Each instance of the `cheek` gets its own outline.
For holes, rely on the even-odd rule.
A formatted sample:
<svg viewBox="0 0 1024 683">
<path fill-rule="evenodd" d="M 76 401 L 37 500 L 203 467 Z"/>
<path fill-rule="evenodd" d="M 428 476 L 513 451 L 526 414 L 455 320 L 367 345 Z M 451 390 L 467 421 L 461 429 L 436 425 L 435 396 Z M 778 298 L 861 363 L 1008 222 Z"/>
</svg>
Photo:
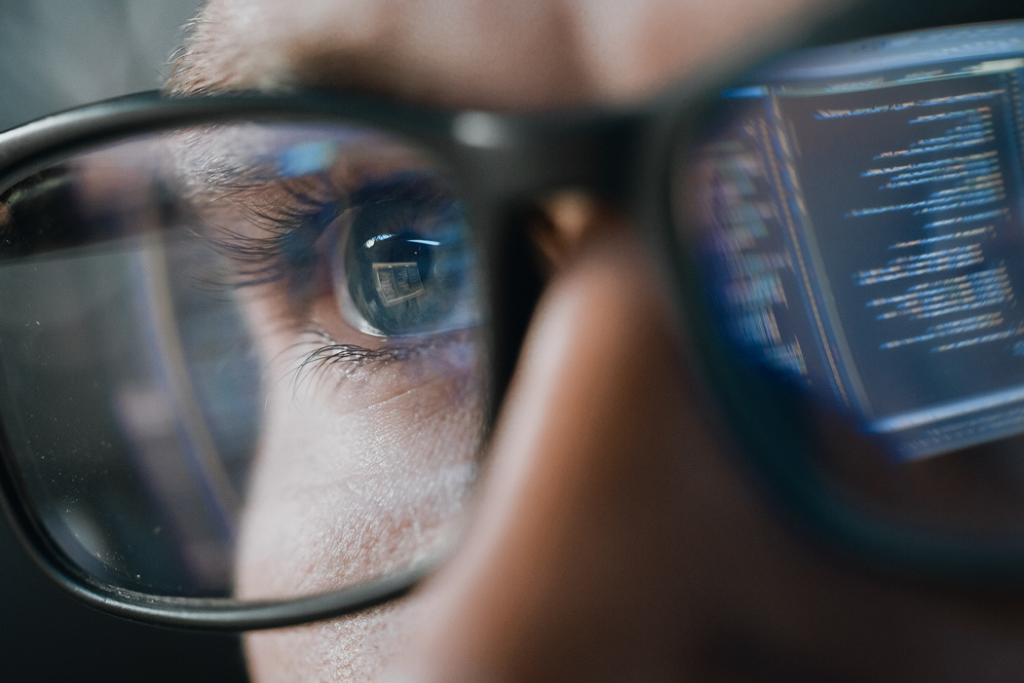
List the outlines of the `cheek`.
<svg viewBox="0 0 1024 683">
<path fill-rule="evenodd" d="M 321 593 L 371 580 L 442 551 L 460 534 L 465 502 L 477 469 L 483 410 L 479 345 L 472 330 L 456 338 L 434 339 L 432 344 L 403 359 L 309 363 L 311 347 L 273 301 L 255 294 L 246 303 L 245 312 L 262 360 L 263 414 L 258 445 L 246 487 L 235 561 L 235 594 L 245 600 L 276 599 Z M 341 343 L 367 344 L 372 339 L 341 329 L 330 334 Z M 341 324 L 336 315 L 323 317 L 336 326 Z"/>
<path fill-rule="evenodd" d="M 432 609 L 423 594 L 415 594 L 398 602 L 375 608 L 345 618 L 293 628 L 246 634 L 245 647 L 251 677 L 255 683 L 272 683 L 276 681 L 362 681 L 379 680 L 388 663 L 406 649 L 417 627 L 427 622 L 426 617 Z"/>
<path fill-rule="evenodd" d="M 476 472 L 481 420 L 481 403 L 475 380 L 439 358 L 440 351 L 420 360 L 397 362 L 343 376 L 328 367 L 321 377 L 277 382 L 268 389 L 264 432 L 247 491 L 236 569 L 236 592 L 242 599 L 269 599 L 313 594 L 369 580 L 440 551 L 457 537 L 467 494 Z"/>
</svg>

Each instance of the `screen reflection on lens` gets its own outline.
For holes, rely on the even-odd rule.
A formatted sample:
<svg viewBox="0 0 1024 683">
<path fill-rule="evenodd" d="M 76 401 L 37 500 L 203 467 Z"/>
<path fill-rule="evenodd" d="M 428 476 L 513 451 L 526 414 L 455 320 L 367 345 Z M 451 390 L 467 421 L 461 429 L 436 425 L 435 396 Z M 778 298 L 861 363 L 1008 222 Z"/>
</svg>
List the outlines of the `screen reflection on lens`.
<svg viewBox="0 0 1024 683">
<path fill-rule="evenodd" d="M 737 362 L 756 365 L 787 391 L 803 396 L 810 423 L 830 425 L 819 432 L 847 435 L 822 441 L 818 456 L 820 471 L 841 493 L 888 515 L 904 515 L 919 524 L 988 529 L 1024 522 L 1018 437 L 1024 430 L 1024 315 L 1016 302 L 1024 287 L 1024 171 L 1021 151 L 1024 140 L 1024 23 L 1007 23 L 924 31 L 793 53 L 755 72 L 724 95 L 709 134 L 686 154 L 681 167 L 679 211 L 704 265 L 711 303 Z"/>
</svg>

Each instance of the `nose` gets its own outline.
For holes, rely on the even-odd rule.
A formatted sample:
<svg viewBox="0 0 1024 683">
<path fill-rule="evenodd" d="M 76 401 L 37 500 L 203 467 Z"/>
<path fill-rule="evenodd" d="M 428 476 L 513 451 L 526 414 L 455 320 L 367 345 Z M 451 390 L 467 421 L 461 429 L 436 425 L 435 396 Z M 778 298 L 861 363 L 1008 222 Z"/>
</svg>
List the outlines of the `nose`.
<svg viewBox="0 0 1024 683">
<path fill-rule="evenodd" d="M 398 681 L 676 680 L 686 625 L 681 620 L 679 585 L 686 585 L 685 551 L 678 534 L 693 526 L 689 505 L 681 505 L 694 487 L 686 460 L 675 455 L 683 443 L 689 452 L 709 452 L 712 437 L 687 386 L 679 352 L 680 342 L 653 261 L 627 231 L 607 229 L 587 238 L 553 281 L 539 307 L 492 442 L 488 470 L 478 498 L 479 514 L 461 552 L 425 589 L 430 621 L 402 663 Z"/>
<path fill-rule="evenodd" d="M 999 671 L 1017 670 L 1021 664 L 1014 640 L 980 633 L 977 607 L 925 589 L 911 589 L 850 571 L 800 542 L 773 518 L 771 509 L 741 475 L 729 439 L 684 358 L 686 345 L 653 258 L 627 228 L 611 225 L 584 233 L 577 252 L 562 265 L 541 302 L 494 434 L 472 528 L 455 558 L 421 589 L 420 628 L 385 680 L 419 683 L 542 681 L 819 680 L 967 680 L 976 661 L 999 661 Z"/>
</svg>

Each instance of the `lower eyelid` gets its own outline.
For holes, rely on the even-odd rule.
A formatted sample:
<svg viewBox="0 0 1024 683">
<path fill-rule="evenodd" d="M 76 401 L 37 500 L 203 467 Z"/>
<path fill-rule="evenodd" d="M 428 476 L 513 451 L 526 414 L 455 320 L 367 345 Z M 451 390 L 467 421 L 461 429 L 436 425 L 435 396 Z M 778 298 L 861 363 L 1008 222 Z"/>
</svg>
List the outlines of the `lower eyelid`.
<svg viewBox="0 0 1024 683">
<path fill-rule="evenodd" d="M 337 342 L 317 328 L 310 328 L 304 335 L 306 339 L 296 342 L 290 380 L 295 391 L 323 391 L 319 401 L 336 415 L 349 414 L 380 406 L 398 399 L 421 402 L 433 392 L 437 395 L 427 403 L 442 411 L 480 397 L 479 356 L 476 332 L 472 330 L 433 336 L 411 343 L 406 340 L 372 349 Z M 429 411 L 417 410 L 407 418 L 419 420 L 429 417 Z"/>
<path fill-rule="evenodd" d="M 312 325 L 304 330 L 303 335 L 306 339 L 296 345 L 314 344 L 319 346 L 306 355 L 306 362 L 351 363 L 356 365 L 414 361 L 423 358 L 428 354 L 439 355 L 443 351 L 475 344 L 475 330 L 461 330 L 412 339 L 406 338 L 391 340 L 384 338 L 376 340 L 381 344 L 372 347 L 348 342 L 339 341 L 322 328 Z"/>
</svg>

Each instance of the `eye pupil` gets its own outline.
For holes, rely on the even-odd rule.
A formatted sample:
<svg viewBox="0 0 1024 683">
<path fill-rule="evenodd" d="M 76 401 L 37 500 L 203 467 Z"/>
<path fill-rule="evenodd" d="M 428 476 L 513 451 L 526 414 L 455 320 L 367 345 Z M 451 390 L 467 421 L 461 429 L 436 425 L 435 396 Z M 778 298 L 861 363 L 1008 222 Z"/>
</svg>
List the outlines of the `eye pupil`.
<svg viewBox="0 0 1024 683">
<path fill-rule="evenodd" d="M 465 225 L 458 205 L 447 196 L 422 192 L 422 185 L 398 189 L 390 188 L 388 197 L 369 202 L 356 209 L 349 235 L 341 246 L 344 275 L 340 284 L 344 287 L 349 311 L 343 310 L 350 323 L 367 333 L 385 336 L 404 336 L 435 333 L 472 325 L 472 292 L 467 290 L 471 260 L 465 238 Z"/>
</svg>

